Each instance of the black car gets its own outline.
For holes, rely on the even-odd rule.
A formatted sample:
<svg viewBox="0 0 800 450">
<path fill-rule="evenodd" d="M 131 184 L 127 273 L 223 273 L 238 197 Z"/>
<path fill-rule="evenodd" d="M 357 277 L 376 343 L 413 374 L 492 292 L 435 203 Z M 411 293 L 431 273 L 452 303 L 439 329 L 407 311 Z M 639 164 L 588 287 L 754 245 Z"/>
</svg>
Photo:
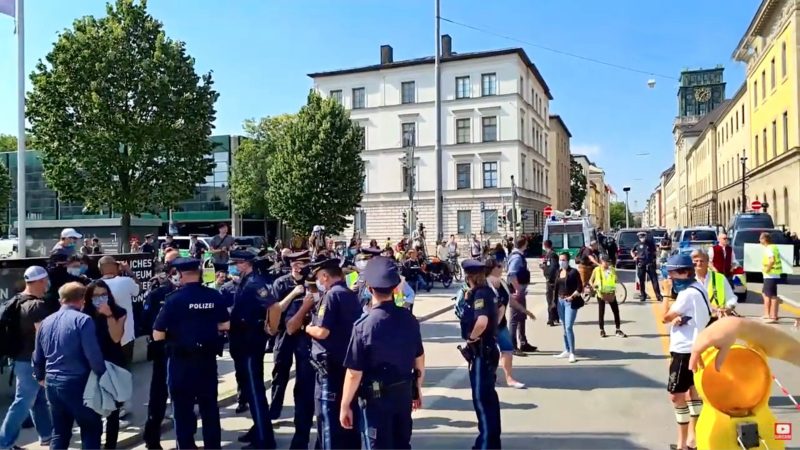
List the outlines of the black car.
<svg viewBox="0 0 800 450">
<path fill-rule="evenodd" d="M 635 262 L 631 255 L 631 252 L 635 246 L 639 243 L 638 232 L 644 232 L 648 233 L 648 238 L 653 239 L 648 230 L 642 229 L 621 229 L 616 236 L 616 242 L 618 247 L 616 265 L 617 268 L 635 267 Z"/>
<path fill-rule="evenodd" d="M 739 213 L 734 216 L 730 223 L 727 232 L 732 233 L 741 229 L 765 229 L 770 230 L 776 228 L 772 217 L 768 213 L 758 212 L 748 212 L 746 213 Z"/>
</svg>

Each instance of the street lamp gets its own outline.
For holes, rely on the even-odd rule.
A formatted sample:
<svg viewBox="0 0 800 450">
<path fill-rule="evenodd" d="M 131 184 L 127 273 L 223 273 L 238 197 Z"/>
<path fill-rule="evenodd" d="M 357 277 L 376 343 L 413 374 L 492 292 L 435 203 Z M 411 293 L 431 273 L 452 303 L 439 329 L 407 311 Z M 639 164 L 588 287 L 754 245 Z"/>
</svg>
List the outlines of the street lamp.
<svg viewBox="0 0 800 450">
<path fill-rule="evenodd" d="M 747 209 L 746 202 L 746 165 L 747 157 L 743 152 L 741 157 L 740 157 L 742 178 L 741 181 L 741 211 L 742 213 L 746 212 L 746 207 Z"/>
<path fill-rule="evenodd" d="M 624 191 L 626 196 L 625 205 L 625 218 L 626 228 L 630 228 L 629 218 L 630 214 L 629 209 L 629 193 L 631 189 L 629 186 L 625 186 L 624 185 L 623 190 Z"/>
</svg>

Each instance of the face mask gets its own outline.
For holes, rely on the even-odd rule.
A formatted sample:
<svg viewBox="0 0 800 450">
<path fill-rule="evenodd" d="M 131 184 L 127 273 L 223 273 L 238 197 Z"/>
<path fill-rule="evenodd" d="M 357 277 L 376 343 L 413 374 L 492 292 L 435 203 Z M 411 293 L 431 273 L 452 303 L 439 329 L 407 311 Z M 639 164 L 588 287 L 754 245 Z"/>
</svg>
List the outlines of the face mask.
<svg viewBox="0 0 800 450">
<path fill-rule="evenodd" d="M 228 268 L 228 274 L 231 276 L 239 276 L 239 272 L 238 267 L 234 265 L 230 265 Z"/>
<path fill-rule="evenodd" d="M 108 296 L 106 295 L 100 295 L 102 296 L 97 296 L 92 298 L 92 303 L 96 308 L 108 302 Z"/>
<path fill-rule="evenodd" d="M 360 261 L 356 261 L 355 264 L 356 268 L 360 271 L 362 271 L 366 268 L 368 261 L 364 260 L 358 260 Z"/>
<path fill-rule="evenodd" d="M 559 261 L 559 265 L 561 269 L 567 269 L 569 266 L 569 262 L 567 261 Z"/>
<path fill-rule="evenodd" d="M 86 273 L 88 270 L 88 266 L 86 265 L 81 265 L 80 268 L 80 273 L 81 275 Z"/>
<path fill-rule="evenodd" d="M 320 293 L 324 293 L 326 289 L 325 288 L 321 281 L 317 280 L 316 283 L 317 288 Z"/>
<path fill-rule="evenodd" d="M 79 267 L 67 267 L 67 273 L 73 276 L 77 276 L 81 275 L 81 268 Z"/>
<path fill-rule="evenodd" d="M 646 238 L 639 238 L 639 241 L 643 243 L 646 241 Z"/>
<path fill-rule="evenodd" d="M 73 242 L 71 242 L 66 245 L 66 248 L 71 249 L 75 248 L 76 244 Z"/>
<path fill-rule="evenodd" d="M 690 286 L 694 283 L 693 279 L 688 278 L 686 279 L 673 279 L 672 282 L 673 289 L 674 289 L 676 293 L 684 290 Z"/>
<path fill-rule="evenodd" d="M 173 275 L 170 277 L 172 282 L 175 284 L 180 284 L 180 276 L 176 274 L 177 275 Z"/>
</svg>

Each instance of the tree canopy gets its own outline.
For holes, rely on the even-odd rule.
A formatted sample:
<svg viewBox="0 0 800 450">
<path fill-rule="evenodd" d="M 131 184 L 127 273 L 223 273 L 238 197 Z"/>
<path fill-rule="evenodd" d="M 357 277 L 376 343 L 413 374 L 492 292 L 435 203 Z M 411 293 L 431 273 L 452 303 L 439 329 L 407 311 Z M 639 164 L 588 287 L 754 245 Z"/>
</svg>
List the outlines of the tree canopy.
<svg viewBox="0 0 800 450">
<path fill-rule="evenodd" d="M 570 158 L 570 190 L 571 198 L 570 202 L 572 209 L 578 210 L 582 208 L 587 192 L 587 180 L 581 165 L 574 158 Z"/>
<path fill-rule="evenodd" d="M 364 163 L 361 157 L 361 142 L 363 130 L 351 121 L 348 113 L 341 104 L 332 99 L 324 99 L 313 90 L 308 95 L 307 104 L 297 113 L 296 118 L 285 125 L 285 136 L 275 140 L 278 149 L 270 158 L 267 176 L 266 202 L 272 215 L 283 220 L 297 233 L 308 233 L 315 224 L 325 226 L 327 233 L 335 234 L 341 232 L 348 224 L 363 195 Z"/>
<path fill-rule="evenodd" d="M 147 1 L 116 0 L 115 4 L 107 4 L 107 16 L 98 19 L 92 16 L 77 19 L 71 28 L 62 32 L 44 61 L 40 60 L 31 76 L 33 89 L 28 98 L 28 117 L 33 135 L 41 152 L 46 182 L 65 200 L 82 201 L 90 212 L 109 207 L 123 215 L 123 243 L 128 241 L 130 217 L 146 212 L 159 213 L 194 195 L 196 188 L 213 169 L 211 134 L 218 94 L 212 88 L 211 74 L 197 75 L 192 58 L 187 54 L 184 43 L 167 38 L 161 23 L 147 13 Z"/>
<path fill-rule="evenodd" d="M 617 227 L 622 228 L 626 227 L 625 212 L 625 203 L 622 201 L 609 202 L 609 212 L 610 226 L 613 228 Z M 633 227 L 634 223 L 634 219 L 633 215 L 629 212 L 629 222 Z"/>
</svg>

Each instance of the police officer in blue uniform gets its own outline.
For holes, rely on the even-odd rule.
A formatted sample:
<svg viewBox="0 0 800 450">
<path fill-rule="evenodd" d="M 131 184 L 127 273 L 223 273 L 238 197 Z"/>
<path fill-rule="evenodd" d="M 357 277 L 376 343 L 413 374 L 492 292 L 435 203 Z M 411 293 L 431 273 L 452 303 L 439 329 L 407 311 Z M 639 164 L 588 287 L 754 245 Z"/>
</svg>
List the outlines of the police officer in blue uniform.
<svg viewBox="0 0 800 450">
<path fill-rule="evenodd" d="M 168 395 L 167 380 L 167 358 L 164 341 L 150 341 L 147 348 L 147 359 L 153 362 L 147 411 L 148 415 L 145 423 L 143 435 L 144 441 L 147 448 L 161 450 L 161 426 L 165 416 Z M 166 254 L 163 271 L 151 280 L 150 286 L 144 297 L 144 311 L 143 316 L 145 323 L 144 327 L 151 331 L 168 295 L 177 289 L 178 285 L 172 279 L 178 274 L 171 264 L 180 256 L 176 250 Z"/>
<path fill-rule="evenodd" d="M 312 322 L 306 328 L 306 333 L 313 338 L 311 360 L 316 372 L 315 397 L 315 409 L 317 420 L 317 439 L 316 448 L 325 450 L 332 449 L 356 449 L 361 447 L 360 435 L 356 429 L 346 429 L 341 426 L 339 419 L 340 406 L 345 375 L 344 361 L 354 323 L 362 315 L 362 309 L 355 292 L 346 287 L 339 259 L 331 258 L 314 262 L 311 266 L 311 276 L 315 277 L 317 285 L 322 297 L 312 316 Z M 354 410 L 359 411 L 354 401 L 351 406 Z"/>
<path fill-rule="evenodd" d="M 636 262 L 637 272 L 637 277 L 640 287 L 640 299 L 642 302 L 647 301 L 646 278 L 650 279 L 657 301 L 661 302 L 663 298 L 661 294 L 656 271 L 656 252 L 654 240 L 648 238 L 648 233 L 641 231 L 637 234 L 639 241 L 631 251 L 631 255 Z"/>
<path fill-rule="evenodd" d="M 363 273 L 370 259 L 380 255 L 382 251 L 381 249 L 366 247 L 368 248 L 362 248 L 356 256 L 355 266 L 359 274 L 355 284 L 351 288 L 356 292 L 364 310 L 366 311 L 371 298 L 368 291 L 365 286 L 363 275 Z"/>
<path fill-rule="evenodd" d="M 424 374 L 424 353 L 419 323 L 410 311 L 395 304 L 392 292 L 401 282 L 397 264 L 390 258 L 379 256 L 371 259 L 361 275 L 372 297 L 372 306 L 369 312 L 355 323 L 344 363 L 347 370 L 341 403 L 340 424 L 346 429 L 353 429 L 353 413 L 350 407 L 354 396 L 358 396 L 361 409 L 361 430 L 368 449 L 409 449 L 412 431 L 411 410 L 420 406 L 419 388 Z"/>
<path fill-rule="evenodd" d="M 268 336 L 276 333 L 280 316 L 280 309 L 272 294 L 272 290 L 261 275 L 254 272 L 252 263 L 256 255 L 248 250 L 238 249 L 230 253 L 230 260 L 235 266 L 240 278 L 234 298 L 233 307 L 231 311 L 231 329 L 229 335 L 229 349 L 234 362 L 237 377 L 243 385 L 254 424 L 249 431 L 237 440 L 251 443 L 244 448 L 274 449 L 276 445 L 273 430 L 269 416 L 269 410 L 264 383 L 263 365 Z"/>
<path fill-rule="evenodd" d="M 495 388 L 499 356 L 496 335 L 498 321 L 496 297 L 492 289 L 486 284 L 486 265 L 478 260 L 470 260 L 463 261 L 462 266 L 469 289 L 465 295 L 466 306 L 460 320 L 462 338 L 467 341 L 466 348 L 462 351 L 469 362 L 469 373 L 473 402 L 478 420 L 479 434 L 472 449 L 501 449 L 501 431 L 499 399 Z"/>
<path fill-rule="evenodd" d="M 154 324 L 153 337 L 155 341 L 166 341 L 168 384 L 173 407 L 177 449 L 196 449 L 194 434 L 197 419 L 194 413 L 194 404 L 198 405 L 202 421 L 204 448 L 221 448 L 221 433 L 219 409 L 217 402 L 218 380 L 216 356 L 220 350 L 220 333 L 229 330 L 230 317 L 218 292 L 202 284 L 202 269 L 198 260 L 191 258 L 179 258 L 172 262 L 172 267 L 179 272 L 182 287 L 169 295 Z"/>
<path fill-rule="evenodd" d="M 296 375 L 294 387 L 295 415 L 294 419 L 295 433 L 290 448 L 297 449 L 307 449 L 314 415 L 314 369 L 310 362 L 311 346 L 311 338 L 301 328 L 307 324 L 314 302 L 312 294 L 306 291 L 305 284 L 307 272 L 305 268 L 310 259 L 308 250 L 287 255 L 292 271 L 277 279 L 273 285 L 274 297 L 278 300 L 282 313 L 273 354 L 274 367 L 272 374 L 273 378 L 271 390 L 270 418 L 276 421 L 280 416 L 286 389 L 290 376 L 290 371 L 294 360 L 296 367 L 295 371 Z"/>
</svg>

